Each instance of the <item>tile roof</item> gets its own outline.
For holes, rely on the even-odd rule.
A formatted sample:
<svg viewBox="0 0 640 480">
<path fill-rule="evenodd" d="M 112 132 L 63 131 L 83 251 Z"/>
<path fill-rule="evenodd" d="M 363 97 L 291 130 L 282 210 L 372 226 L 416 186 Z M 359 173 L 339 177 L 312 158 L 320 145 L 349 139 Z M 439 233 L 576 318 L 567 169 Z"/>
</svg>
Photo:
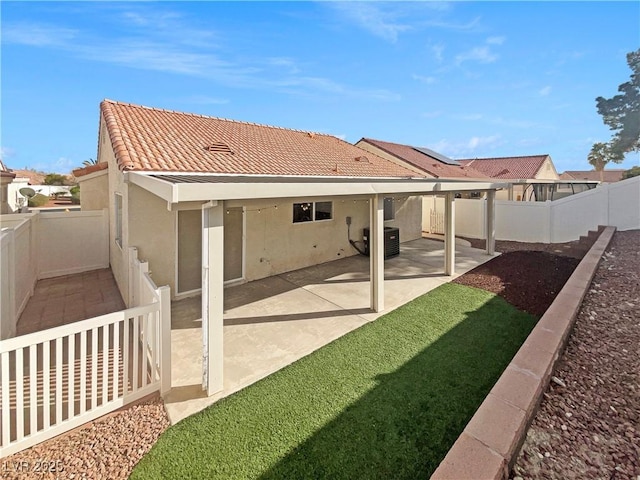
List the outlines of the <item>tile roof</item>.
<svg viewBox="0 0 640 480">
<path fill-rule="evenodd" d="M 593 170 L 589 171 L 565 171 L 560 177 L 561 179 L 576 180 L 601 181 L 600 172 Z M 613 183 L 622 180 L 622 176 L 625 171 L 624 169 L 605 169 L 603 172 L 603 182 L 608 183 Z"/>
<path fill-rule="evenodd" d="M 400 144 L 367 138 L 363 138 L 359 141 L 368 143 L 400 159 L 437 178 L 465 178 L 482 179 L 489 178 L 485 174 L 471 167 L 465 166 L 458 166 L 445 163 L 435 156 L 431 156 L 426 154 L 427 149 L 417 150 L 416 148 L 409 145 Z"/>
<path fill-rule="evenodd" d="M 546 159 L 549 155 L 546 154 L 542 155 L 490 158 L 462 159 L 456 160 L 461 164 L 478 170 L 491 178 L 502 179 L 534 179 Z"/>
<path fill-rule="evenodd" d="M 1 159 L 0 160 L 0 177 L 13 178 L 15 178 L 16 175 L 9 169 L 5 166 Z"/>
<path fill-rule="evenodd" d="M 16 169 L 12 171 L 14 172 L 17 178 L 28 178 L 28 184 L 33 185 L 43 185 L 44 183 L 45 174 L 41 172 L 38 172 L 34 170 L 20 169 Z"/>
<path fill-rule="evenodd" d="M 418 174 L 330 135 L 236 121 L 194 114 L 184 113 L 105 100 L 101 104 L 101 112 L 112 143 L 119 169 L 138 171 L 236 174 L 255 175 L 298 175 L 376 177 L 414 177 Z"/>
<path fill-rule="evenodd" d="M 78 168 L 73 170 L 72 173 L 75 177 L 80 177 L 99 171 L 108 169 L 108 162 L 101 162 L 96 164 L 95 164 L 84 167 Z"/>
</svg>

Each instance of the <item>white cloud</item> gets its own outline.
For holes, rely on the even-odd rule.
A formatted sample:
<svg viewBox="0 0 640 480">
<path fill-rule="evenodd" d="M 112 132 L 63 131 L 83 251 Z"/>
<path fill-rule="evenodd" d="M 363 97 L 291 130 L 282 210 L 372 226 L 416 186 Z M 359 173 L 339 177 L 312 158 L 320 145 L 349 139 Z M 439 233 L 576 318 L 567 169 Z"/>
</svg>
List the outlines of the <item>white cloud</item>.
<svg viewBox="0 0 640 480">
<path fill-rule="evenodd" d="M 15 150 L 9 147 L 2 146 L 1 148 L 0 146 L 0 160 L 4 159 L 5 160 L 14 156 L 15 154 Z"/>
<path fill-rule="evenodd" d="M 388 9 L 389 5 L 372 2 L 331 2 L 327 4 L 342 14 L 349 20 L 354 22 L 359 26 L 370 33 L 383 39 L 392 42 L 396 42 L 400 33 L 408 31 L 412 28 L 408 21 L 402 21 L 398 18 L 402 16 L 401 11 L 394 7 Z"/>
<path fill-rule="evenodd" d="M 130 68 L 163 72 L 205 78 L 229 87 L 259 89 L 302 95 L 329 94 L 388 101 L 398 100 L 400 95 L 385 89 L 361 89 L 340 83 L 328 78 L 304 74 L 294 58 L 284 57 L 245 57 L 241 60 L 234 58 L 232 48 L 216 46 L 212 42 L 212 33 L 188 22 L 185 18 L 170 11 L 158 12 L 141 7 L 135 10 L 120 11 L 117 17 L 125 34 L 118 37 L 103 35 L 101 30 L 74 30 L 42 24 L 23 24 L 3 25 L 2 42 L 20 43 L 38 48 L 54 48 L 78 58 Z"/>
<path fill-rule="evenodd" d="M 412 77 L 413 79 L 425 84 L 429 85 L 434 83 L 436 82 L 436 78 L 431 76 L 424 76 L 416 74 L 413 74 Z"/>
<path fill-rule="evenodd" d="M 435 58 L 438 62 L 442 62 L 444 57 L 443 58 L 444 49 L 445 49 L 444 45 L 440 44 L 430 45 L 430 49 Z"/>
<path fill-rule="evenodd" d="M 538 94 L 541 96 L 547 96 L 551 93 L 552 89 L 552 87 L 550 86 L 545 86 L 545 87 L 539 90 Z"/>
<path fill-rule="evenodd" d="M 67 44 L 74 39 L 77 33 L 76 30 L 45 24 L 23 23 L 16 23 L 14 24 L 4 24 L 2 30 L 2 42 L 39 47 L 54 46 L 59 46 Z"/>
<path fill-rule="evenodd" d="M 433 144 L 429 147 L 436 151 L 451 157 L 464 158 L 487 156 L 492 149 L 503 143 L 502 139 L 500 135 L 485 136 L 487 137 L 473 136 L 467 140 L 457 141 L 452 141 L 443 139 Z"/>
<path fill-rule="evenodd" d="M 481 46 L 479 47 L 475 47 L 468 51 L 460 54 L 456 56 L 455 60 L 457 65 L 460 65 L 465 62 L 470 61 L 475 61 L 481 63 L 492 63 L 496 61 L 499 57 L 496 53 L 492 52 L 490 48 L 486 46 Z"/>
</svg>

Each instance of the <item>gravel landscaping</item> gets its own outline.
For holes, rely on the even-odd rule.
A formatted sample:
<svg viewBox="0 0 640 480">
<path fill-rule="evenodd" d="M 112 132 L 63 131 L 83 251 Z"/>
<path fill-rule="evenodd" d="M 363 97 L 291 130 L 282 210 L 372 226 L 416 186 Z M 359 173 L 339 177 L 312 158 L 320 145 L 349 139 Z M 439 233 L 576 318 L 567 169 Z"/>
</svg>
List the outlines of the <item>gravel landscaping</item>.
<svg viewBox="0 0 640 480">
<path fill-rule="evenodd" d="M 553 478 L 631 479 L 640 478 L 640 231 L 616 232 L 600 264 L 595 277 L 583 303 L 567 346 L 528 433 L 511 475 L 513 479 Z"/>
<path fill-rule="evenodd" d="M 640 372 L 640 264 L 639 259 L 640 231 L 616 233 L 582 307 L 573 333 L 556 375 L 557 382 L 550 385 L 513 472 L 513 476 L 525 478 L 633 478 L 640 473 Z M 120 479 L 128 477 L 133 467 L 151 447 L 169 423 L 161 401 L 155 398 L 127 408 L 66 434 L 4 459 L 0 478 Z M 489 290 L 502 296 L 518 308 L 540 316 L 552 301 L 594 239 L 558 245 L 528 244 L 513 242 L 497 242 L 496 250 L 506 252 L 459 278 L 455 282 Z M 46 474 L 32 471 L 37 461 L 57 462 L 58 471 Z"/>
</svg>

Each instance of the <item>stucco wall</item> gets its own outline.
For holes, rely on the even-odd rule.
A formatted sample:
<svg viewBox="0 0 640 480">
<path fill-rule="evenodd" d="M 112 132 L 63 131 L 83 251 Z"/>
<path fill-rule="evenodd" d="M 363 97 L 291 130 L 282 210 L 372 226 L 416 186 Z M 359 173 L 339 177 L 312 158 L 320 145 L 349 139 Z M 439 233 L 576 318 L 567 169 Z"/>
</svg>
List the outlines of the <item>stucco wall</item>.
<svg viewBox="0 0 640 480">
<path fill-rule="evenodd" d="M 98 172 L 79 178 L 81 210 L 101 210 L 109 207 L 109 180 L 108 173 L 106 170 Z"/>
<path fill-rule="evenodd" d="M 258 201 L 244 202 L 246 220 L 245 278 L 249 281 L 358 254 L 358 252 L 348 243 L 346 217 L 351 216 L 350 236 L 352 240 L 362 241 L 362 229 L 369 226 L 369 205 L 366 198 L 351 198 L 334 197 L 321 199 L 312 199 L 316 201 L 333 201 L 333 219 L 317 222 L 293 223 L 293 203 L 311 201 L 311 199 L 277 199 L 269 202 Z M 421 238 L 421 211 L 422 205 L 420 197 L 403 198 L 395 199 L 396 217 L 394 221 L 385 222 L 385 226 L 394 226 L 400 228 L 401 242 Z M 240 206 L 239 202 L 232 202 L 229 206 Z"/>
<path fill-rule="evenodd" d="M 118 169 L 113 150 L 104 123 L 101 118 L 99 137 L 98 161 L 109 163 L 108 172 L 108 192 L 109 224 L 109 258 L 112 272 L 124 301 L 128 304 L 129 300 L 128 257 L 127 253 L 128 237 L 128 222 L 124 221 L 122 227 L 122 246 L 118 245 L 115 240 L 116 236 L 115 211 L 115 192 L 122 194 L 122 213 L 123 219 L 127 219 L 128 208 L 127 201 L 128 195 L 127 186 L 124 182 L 123 174 Z"/>
<path fill-rule="evenodd" d="M 549 179 L 558 180 L 559 176 L 556 170 L 550 157 L 547 157 L 538 171 L 535 176 L 536 179 Z"/>
<path fill-rule="evenodd" d="M 155 284 L 159 286 L 169 285 L 173 294 L 175 294 L 176 236 L 176 212 L 168 210 L 165 201 L 136 185 L 128 184 L 128 246 L 138 247 L 138 258 L 148 262 L 152 278 Z"/>
</svg>

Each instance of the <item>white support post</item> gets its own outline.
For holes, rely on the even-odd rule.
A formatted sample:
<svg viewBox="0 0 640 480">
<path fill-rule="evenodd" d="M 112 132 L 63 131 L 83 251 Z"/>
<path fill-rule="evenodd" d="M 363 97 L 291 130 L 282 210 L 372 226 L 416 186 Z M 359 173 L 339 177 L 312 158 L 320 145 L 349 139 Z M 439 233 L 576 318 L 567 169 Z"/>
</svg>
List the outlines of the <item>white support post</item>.
<svg viewBox="0 0 640 480">
<path fill-rule="evenodd" d="M 203 271 L 202 294 L 203 363 L 203 388 L 209 396 L 221 391 L 223 387 L 223 277 L 224 242 L 223 226 L 224 220 L 222 202 L 213 202 L 203 207 L 202 267 Z"/>
<path fill-rule="evenodd" d="M 487 193 L 486 216 L 486 251 L 488 255 L 495 255 L 495 202 L 496 190 L 489 190 Z"/>
<path fill-rule="evenodd" d="M 370 307 L 375 313 L 384 310 L 384 198 L 379 195 L 375 195 L 370 198 L 370 231 L 369 242 L 370 264 Z"/>
<path fill-rule="evenodd" d="M 445 263 L 444 268 L 445 274 L 450 276 L 454 274 L 455 266 L 455 192 L 447 192 L 445 196 L 445 218 L 444 222 L 445 234 Z"/>
<path fill-rule="evenodd" d="M 160 337 L 161 341 L 160 350 L 160 368 L 161 376 L 160 380 L 161 384 L 160 393 L 163 398 L 171 389 L 171 312 L 170 289 L 168 286 L 159 287 L 157 291 L 159 296 L 160 308 Z"/>
</svg>

